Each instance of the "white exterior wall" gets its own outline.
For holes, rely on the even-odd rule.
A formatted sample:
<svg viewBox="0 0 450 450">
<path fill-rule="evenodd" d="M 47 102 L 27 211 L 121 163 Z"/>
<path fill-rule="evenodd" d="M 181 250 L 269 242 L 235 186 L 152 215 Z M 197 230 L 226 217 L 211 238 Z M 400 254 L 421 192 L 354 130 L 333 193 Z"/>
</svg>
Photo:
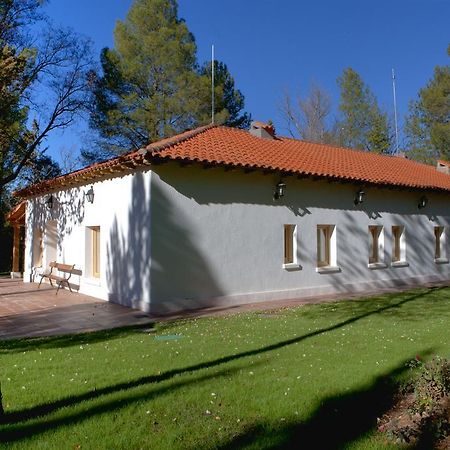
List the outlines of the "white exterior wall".
<svg viewBox="0 0 450 450">
<path fill-rule="evenodd" d="M 54 194 L 58 199 L 52 211 L 43 204 L 48 195 L 30 200 L 27 209 L 26 264 L 25 280 L 29 280 L 33 263 L 33 229 L 38 227 L 44 230 L 49 220 L 57 220 L 56 261 L 74 264 L 83 272 L 75 281 L 80 285 L 80 292 L 156 313 L 161 313 L 210 305 L 229 305 L 247 302 L 304 297 L 331 293 L 361 291 L 369 289 L 450 279 L 450 265 L 434 263 L 434 225 L 446 226 L 446 250 L 449 257 L 449 195 L 427 193 L 428 206 L 420 211 L 417 207 L 421 192 L 367 188 L 363 204 L 355 207 L 352 201 L 359 186 L 316 181 L 298 180 L 294 177 L 284 177 L 287 187 L 286 196 L 275 202 L 271 196 L 279 177 L 253 172 L 245 175 L 242 170 L 226 172 L 221 167 L 206 170 L 194 165 L 183 168 L 174 163 L 155 166 L 153 170 L 94 183 L 95 199 L 91 206 L 83 196 L 91 184 Z M 317 239 L 316 228 L 318 224 L 335 225 L 337 249 L 336 262 L 341 271 L 332 273 L 317 273 L 316 268 Z M 86 229 L 90 226 L 101 226 L 101 279 L 91 279 L 86 261 Z M 368 269 L 369 249 L 368 225 L 384 225 L 384 246 L 386 269 Z M 284 241 L 284 224 L 295 224 L 297 228 L 297 251 L 300 270 L 283 269 Z M 391 267 L 392 225 L 405 225 L 407 267 Z M 44 254 L 45 266 L 50 260 L 50 252 Z"/>
<path fill-rule="evenodd" d="M 355 207 L 353 202 L 358 186 L 317 181 L 298 180 L 294 177 L 283 178 L 287 186 L 285 197 L 277 201 L 272 198 L 275 185 L 280 178 L 255 172 L 246 175 L 241 171 L 226 172 L 221 168 L 205 169 L 197 167 L 180 168 L 171 163 L 157 167 L 152 180 L 152 281 L 151 292 L 152 310 L 159 312 L 167 312 L 173 309 L 195 308 L 207 305 L 227 305 L 255 301 L 295 298 L 332 293 L 362 291 L 375 288 L 450 279 L 450 265 L 434 263 L 434 225 L 446 226 L 447 244 L 450 223 L 449 196 L 429 193 L 427 207 L 421 210 L 417 208 L 419 199 L 424 193 L 372 188 L 367 187 L 363 204 Z M 317 273 L 317 224 L 335 224 L 337 249 L 336 262 L 341 271 L 332 273 Z M 369 238 L 368 225 L 384 225 L 384 257 L 387 267 L 382 269 L 369 269 Z M 301 270 L 287 270 L 283 268 L 284 246 L 283 224 L 297 224 L 297 254 Z M 407 267 L 391 267 L 392 238 L 391 225 L 404 225 Z"/>
<path fill-rule="evenodd" d="M 50 261 L 55 260 L 60 263 L 75 264 L 81 275 L 70 278 L 80 292 L 103 299 L 117 302 L 138 308 L 147 309 L 149 287 L 150 263 L 150 238 L 149 234 L 150 212 L 150 181 L 152 173 L 148 172 L 140 173 L 98 182 L 92 184 L 95 194 L 93 205 L 88 202 L 84 195 L 91 184 L 54 193 L 55 201 L 51 210 L 44 204 L 49 195 L 28 200 L 26 224 L 27 222 L 24 281 L 30 281 L 32 274 L 32 268 L 36 260 L 33 254 L 38 248 L 32 239 L 36 229 L 44 231 L 44 250 L 43 267 L 47 268 Z M 94 278 L 90 267 L 91 253 L 90 248 L 89 227 L 100 226 L 100 278 Z M 49 250 L 46 237 L 49 221 L 56 221 L 57 239 L 56 251 Z M 40 281 L 38 276 L 34 281 Z"/>
</svg>

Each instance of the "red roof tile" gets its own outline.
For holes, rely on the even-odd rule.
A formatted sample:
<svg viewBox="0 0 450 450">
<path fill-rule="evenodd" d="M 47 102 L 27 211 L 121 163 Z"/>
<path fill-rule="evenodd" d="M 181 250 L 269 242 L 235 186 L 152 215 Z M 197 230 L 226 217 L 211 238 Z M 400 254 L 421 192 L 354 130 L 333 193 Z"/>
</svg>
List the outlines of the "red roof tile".
<svg viewBox="0 0 450 450">
<path fill-rule="evenodd" d="M 366 152 L 306 142 L 288 138 L 263 139 L 252 135 L 247 131 L 220 126 L 209 125 L 151 144 L 145 148 L 49 181 L 23 189 L 15 194 L 24 197 L 57 189 L 60 185 L 82 184 L 105 176 L 105 171 L 117 172 L 132 171 L 133 166 L 171 160 L 271 170 L 307 176 L 329 178 L 360 183 L 432 190 L 450 191 L 450 176 L 437 171 L 435 167 L 422 164 L 400 157 L 387 156 Z"/>
<path fill-rule="evenodd" d="M 356 181 L 364 183 L 427 189 L 450 190 L 450 176 L 438 172 L 435 167 L 418 163 L 404 158 L 389 156 L 313 143 L 286 138 L 266 139 L 255 137 L 246 131 L 223 127 L 205 129 L 191 137 L 161 149 L 151 146 L 146 148 L 155 156 L 166 159 L 192 160 L 205 163 L 233 165 L 288 172 L 297 174 Z"/>
</svg>

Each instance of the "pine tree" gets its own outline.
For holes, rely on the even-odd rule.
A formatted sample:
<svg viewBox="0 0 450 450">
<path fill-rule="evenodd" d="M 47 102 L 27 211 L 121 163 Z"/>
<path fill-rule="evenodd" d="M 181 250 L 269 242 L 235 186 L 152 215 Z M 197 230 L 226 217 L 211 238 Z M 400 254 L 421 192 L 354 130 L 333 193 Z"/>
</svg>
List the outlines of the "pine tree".
<svg viewBox="0 0 450 450">
<path fill-rule="evenodd" d="M 228 69 L 227 65 L 220 61 L 214 60 L 215 106 L 215 122 L 223 124 L 227 126 L 244 129 L 248 129 L 251 121 L 251 117 L 249 113 L 243 111 L 245 100 L 243 95 L 240 90 L 236 89 L 234 79 Z M 206 96 L 204 104 L 208 105 L 210 101 L 210 92 L 207 91 L 211 81 L 211 62 L 206 62 L 199 73 L 204 77 L 206 86 L 205 90 Z"/>
<path fill-rule="evenodd" d="M 145 145 L 151 142 L 176 133 L 197 124 L 196 116 L 199 110 L 198 93 L 201 88 L 201 81 L 196 71 L 196 46 L 194 38 L 183 21 L 178 18 L 176 0 L 135 0 L 125 20 L 117 23 L 115 31 L 115 49 L 103 49 L 101 57 L 103 76 L 97 78 L 94 85 L 94 107 L 91 117 L 91 125 L 114 151 L 118 153 Z"/>
<path fill-rule="evenodd" d="M 436 159 L 450 160 L 450 65 L 445 66 L 437 66 L 434 71 L 434 75 L 425 88 L 421 89 L 418 95 L 418 99 L 410 104 L 410 111 L 406 121 L 405 131 L 410 152 L 410 156 L 415 159 L 424 162 L 435 164 Z M 450 45 L 447 50 L 450 57 Z"/>
<path fill-rule="evenodd" d="M 338 124 L 340 139 L 343 145 L 348 147 L 381 153 L 389 153 L 391 146 L 391 141 L 389 125 L 387 114 L 381 111 L 375 97 L 369 88 L 364 82 L 358 73 L 350 68 L 344 70 L 342 77 L 337 78 L 341 93 L 339 107 L 342 117 Z"/>
<path fill-rule="evenodd" d="M 195 40 L 182 19 L 178 18 L 177 0 L 135 0 L 123 22 L 119 21 L 116 26 L 114 49 L 104 48 L 101 54 L 102 75 L 94 75 L 92 108 L 90 122 L 91 128 L 98 133 L 100 140 L 98 147 L 82 151 L 85 162 L 91 162 L 147 145 L 152 142 L 210 122 L 211 116 L 211 74 L 207 67 L 199 68 L 197 61 Z M 216 63 L 216 116 L 219 122 L 242 127 L 250 121 L 247 114 L 240 115 L 244 100 L 242 94 L 235 88 L 233 79 L 224 63 Z"/>
</svg>

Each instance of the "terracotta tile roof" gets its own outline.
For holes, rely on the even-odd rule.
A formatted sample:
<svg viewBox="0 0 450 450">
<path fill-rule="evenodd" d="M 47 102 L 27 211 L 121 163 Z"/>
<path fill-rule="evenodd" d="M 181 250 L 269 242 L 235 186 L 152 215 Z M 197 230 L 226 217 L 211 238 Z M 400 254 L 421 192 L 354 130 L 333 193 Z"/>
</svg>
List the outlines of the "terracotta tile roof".
<svg viewBox="0 0 450 450">
<path fill-rule="evenodd" d="M 328 178 L 374 184 L 425 189 L 434 189 L 450 191 L 450 176 L 438 172 L 435 167 L 422 164 L 400 157 L 387 156 L 366 152 L 306 142 L 288 138 L 266 139 L 255 137 L 246 131 L 223 127 L 216 127 L 206 129 L 189 138 L 160 149 L 151 145 L 146 150 L 163 159 L 175 159 L 214 164 L 237 166 L 260 169 L 267 169 L 295 174 Z"/>
<path fill-rule="evenodd" d="M 137 167 L 172 160 L 178 161 L 266 170 L 310 177 L 324 178 L 366 184 L 429 190 L 450 191 L 450 176 L 437 171 L 435 167 L 421 164 L 401 157 L 386 156 L 360 151 L 306 142 L 288 138 L 264 139 L 253 136 L 247 131 L 220 126 L 209 125 L 151 144 L 145 148 L 121 156 L 105 162 L 93 165 L 79 171 L 23 189 L 15 194 L 24 197 L 76 184 L 86 184 L 97 179 L 117 173 L 131 172 Z"/>
</svg>

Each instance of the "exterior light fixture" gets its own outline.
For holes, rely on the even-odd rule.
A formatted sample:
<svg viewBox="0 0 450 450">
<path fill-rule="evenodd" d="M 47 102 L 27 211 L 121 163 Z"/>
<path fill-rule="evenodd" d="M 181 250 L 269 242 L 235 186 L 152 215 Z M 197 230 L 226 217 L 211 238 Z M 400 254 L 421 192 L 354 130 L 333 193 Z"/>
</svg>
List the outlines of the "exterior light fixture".
<svg viewBox="0 0 450 450">
<path fill-rule="evenodd" d="M 354 202 L 355 206 L 359 204 L 363 203 L 365 192 L 361 189 L 357 191 L 355 195 Z"/>
<path fill-rule="evenodd" d="M 95 196 L 93 188 L 93 186 L 91 186 L 89 190 L 85 193 L 85 195 L 89 203 L 93 204 L 94 200 L 94 196 Z"/>
<path fill-rule="evenodd" d="M 278 182 L 275 188 L 275 191 L 273 196 L 274 200 L 277 200 L 284 196 L 286 185 L 284 182 L 280 181 L 281 182 Z"/>
<path fill-rule="evenodd" d="M 52 194 L 51 194 L 45 202 L 46 206 L 50 209 L 54 208 L 53 207 L 54 202 L 54 198 Z"/>
<path fill-rule="evenodd" d="M 426 207 L 427 206 L 428 200 L 426 196 L 422 196 L 419 201 L 418 205 L 418 209 L 422 209 Z"/>
</svg>

